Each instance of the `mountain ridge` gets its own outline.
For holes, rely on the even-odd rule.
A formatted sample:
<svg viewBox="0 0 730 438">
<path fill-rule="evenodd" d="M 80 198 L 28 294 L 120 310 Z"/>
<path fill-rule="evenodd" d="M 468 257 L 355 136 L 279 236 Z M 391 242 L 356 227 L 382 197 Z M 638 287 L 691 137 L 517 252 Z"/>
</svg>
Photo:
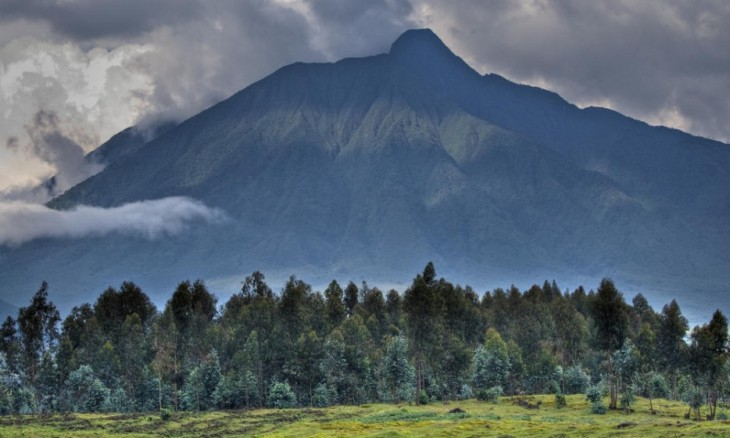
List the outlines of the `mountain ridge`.
<svg viewBox="0 0 730 438">
<path fill-rule="evenodd" d="M 67 250 L 81 254 L 79 263 L 97 280 L 77 285 L 87 297 L 100 292 L 92 289 L 132 271 L 155 286 L 189 277 L 212 278 L 243 276 L 255 269 L 290 269 L 299 275 L 319 278 L 346 275 L 391 281 L 433 259 L 453 279 L 518 278 L 591 278 L 607 276 L 660 293 L 670 287 L 708 290 L 728 279 L 728 225 L 730 175 L 723 163 L 730 164 L 727 145 L 648 125 L 613 112 L 580 109 L 553 92 L 513 83 L 495 74 L 481 75 L 452 53 L 431 30 L 407 31 L 394 42 L 389 53 L 328 63 L 290 64 L 115 159 L 104 170 L 51 201 L 50 207 L 64 209 L 80 204 L 109 207 L 138 200 L 186 195 L 227 211 L 233 222 L 154 242 L 110 238 L 69 242 L 33 242 L 15 253 L 6 250 L 1 256 L 23 273 L 22 262 L 40 257 L 36 270 L 54 270 Z M 103 242 L 120 246 L 118 253 L 101 258 Z M 60 271 L 52 275 L 57 282 L 69 281 Z M 131 253 L 142 261 L 128 260 Z"/>
</svg>

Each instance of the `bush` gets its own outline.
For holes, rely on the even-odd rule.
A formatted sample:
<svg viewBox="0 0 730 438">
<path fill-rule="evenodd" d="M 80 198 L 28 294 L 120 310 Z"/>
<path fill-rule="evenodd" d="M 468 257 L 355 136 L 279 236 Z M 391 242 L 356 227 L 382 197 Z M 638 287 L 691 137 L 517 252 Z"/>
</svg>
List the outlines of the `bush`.
<svg viewBox="0 0 730 438">
<path fill-rule="evenodd" d="M 312 399 L 313 405 L 316 407 L 325 407 L 330 406 L 330 395 L 329 390 L 324 383 L 319 383 L 315 389 Z"/>
<path fill-rule="evenodd" d="M 482 389 L 477 392 L 477 400 L 491 402 L 495 404 L 499 403 L 499 398 L 503 392 L 503 388 L 500 386 L 494 386 L 488 389 Z"/>
<path fill-rule="evenodd" d="M 602 400 L 603 396 L 600 386 L 594 385 L 588 388 L 586 395 L 587 400 L 591 402 L 591 413 L 596 414 L 604 414 L 607 412 Z"/>
<path fill-rule="evenodd" d="M 717 416 L 717 420 L 726 421 L 730 418 L 725 412 L 720 412 Z"/>
<path fill-rule="evenodd" d="M 668 383 L 663 375 L 659 373 L 652 373 L 649 378 L 649 391 L 651 396 L 655 398 L 668 398 L 670 394 L 669 384 Z"/>
<path fill-rule="evenodd" d="M 556 392 L 555 397 L 556 408 L 560 409 L 567 406 L 566 398 L 565 397 L 562 393 Z"/>
<path fill-rule="evenodd" d="M 423 405 L 424 405 L 428 404 L 430 400 L 429 399 L 428 395 L 425 390 L 421 390 L 418 395 L 418 404 Z"/>
<path fill-rule="evenodd" d="M 279 409 L 296 407 L 297 403 L 296 396 L 287 382 L 278 382 L 274 381 L 270 387 L 268 397 L 268 403 L 270 407 L 279 408 Z"/>
<path fill-rule="evenodd" d="M 620 403 L 621 407 L 627 414 L 631 412 L 631 406 L 635 402 L 634 388 L 629 384 L 624 390 L 621 396 Z"/>
<path fill-rule="evenodd" d="M 586 392 L 586 399 L 592 403 L 595 403 L 602 400 L 602 395 L 603 397 L 601 390 L 598 386 L 594 385 L 593 385 L 588 388 Z"/>
<path fill-rule="evenodd" d="M 164 408 L 160 410 L 160 418 L 162 421 L 166 421 L 170 420 L 172 416 L 172 412 L 171 410 L 167 408 Z"/>
<path fill-rule="evenodd" d="M 592 403 L 591 409 L 591 413 L 601 415 L 606 414 L 607 411 L 605 406 L 603 404 L 602 400 L 600 400 L 597 402 Z"/>
<path fill-rule="evenodd" d="M 578 366 L 570 366 L 564 373 L 565 394 L 579 394 L 585 392 L 590 383 L 590 377 Z"/>
</svg>

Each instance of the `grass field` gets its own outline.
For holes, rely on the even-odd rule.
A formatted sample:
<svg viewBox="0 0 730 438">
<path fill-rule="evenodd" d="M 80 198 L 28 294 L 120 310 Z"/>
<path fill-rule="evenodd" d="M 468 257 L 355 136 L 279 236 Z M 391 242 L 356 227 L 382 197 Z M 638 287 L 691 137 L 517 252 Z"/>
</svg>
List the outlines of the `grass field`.
<svg viewBox="0 0 730 438">
<path fill-rule="evenodd" d="M 424 437 L 433 436 L 456 437 L 560 437 L 567 436 L 603 437 L 624 436 L 649 437 L 730 437 L 730 421 L 694 421 L 685 419 L 686 405 L 665 400 L 653 401 L 657 415 L 650 415 L 648 401 L 639 398 L 635 412 L 629 415 L 616 411 L 601 415 L 590 414 L 588 405 L 583 395 L 567 396 L 567 408 L 557 409 L 554 404 L 554 396 L 531 397 L 531 403 L 542 402 L 539 409 L 528 409 L 517 405 L 507 396 L 497 405 L 471 400 L 467 401 L 431 404 L 426 406 L 390 405 L 377 404 L 357 406 L 343 406 L 320 409 L 313 408 L 278 410 L 231 411 L 203 413 L 177 413 L 164 422 L 158 414 L 74 414 L 43 416 L 14 416 L 0 417 L 0 437 L 84 437 L 107 436 L 142 437 L 231 437 L 235 436 L 316 437 L 366 436 L 371 437 Z M 457 407 L 464 413 L 449 413 Z"/>
</svg>

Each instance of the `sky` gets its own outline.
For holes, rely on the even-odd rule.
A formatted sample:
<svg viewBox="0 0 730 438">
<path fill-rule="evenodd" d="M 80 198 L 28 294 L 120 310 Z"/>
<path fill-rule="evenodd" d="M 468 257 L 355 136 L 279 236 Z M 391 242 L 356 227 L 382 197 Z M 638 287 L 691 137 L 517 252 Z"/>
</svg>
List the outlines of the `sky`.
<svg viewBox="0 0 730 438">
<path fill-rule="evenodd" d="M 410 28 L 431 27 L 454 52 L 481 73 L 495 72 L 511 80 L 551 89 L 579 106 L 605 106 L 652 124 L 661 124 L 723 141 L 730 141 L 730 9 L 730 2 L 722 0 L 610 1 L 353 0 L 0 0 L 0 192 L 6 199 L 41 202 L 48 198 L 30 189 L 52 175 L 58 175 L 56 190 L 63 190 L 103 169 L 103 163 L 87 163 L 82 156 L 127 126 L 147 126 L 158 120 L 187 118 L 287 64 L 298 61 L 319 62 L 386 52 L 400 33 Z"/>
</svg>

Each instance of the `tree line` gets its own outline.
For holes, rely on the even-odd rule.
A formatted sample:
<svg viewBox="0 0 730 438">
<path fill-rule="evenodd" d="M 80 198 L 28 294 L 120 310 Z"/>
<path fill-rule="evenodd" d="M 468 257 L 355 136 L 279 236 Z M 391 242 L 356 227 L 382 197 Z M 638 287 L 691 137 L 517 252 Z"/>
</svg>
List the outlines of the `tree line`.
<svg viewBox="0 0 730 438">
<path fill-rule="evenodd" d="M 104 291 L 93 304 L 77 305 L 64 320 L 48 297 L 48 285 L 44 282 L 27 307 L 20 308 L 16 318 L 8 317 L 0 328 L 0 414 L 51 412 L 135 412 L 165 410 L 201 410 L 360 404 L 378 401 L 393 403 L 475 398 L 496 401 L 504 394 L 554 393 L 558 407 L 565 402 L 565 394 L 586 393 L 596 414 L 621 407 L 628 413 L 636 396 L 682 399 L 688 403 L 688 416 L 715 418 L 718 404 L 729 392 L 728 331 L 726 318 L 718 309 L 708 323 L 690 330 L 675 300 L 656 313 L 640 293 L 628 304 L 610 279 L 604 279 L 596 290 L 561 291 L 554 281 L 522 291 L 514 286 L 481 294 L 438 277 L 431 262 L 402 294 L 351 282 L 343 286 L 333 280 L 323 292 L 316 292 L 305 282 L 292 276 L 277 295 L 258 271 L 244 279 L 241 290 L 221 306 L 202 281 L 182 281 L 159 312 L 141 288 L 130 281 Z"/>
</svg>

